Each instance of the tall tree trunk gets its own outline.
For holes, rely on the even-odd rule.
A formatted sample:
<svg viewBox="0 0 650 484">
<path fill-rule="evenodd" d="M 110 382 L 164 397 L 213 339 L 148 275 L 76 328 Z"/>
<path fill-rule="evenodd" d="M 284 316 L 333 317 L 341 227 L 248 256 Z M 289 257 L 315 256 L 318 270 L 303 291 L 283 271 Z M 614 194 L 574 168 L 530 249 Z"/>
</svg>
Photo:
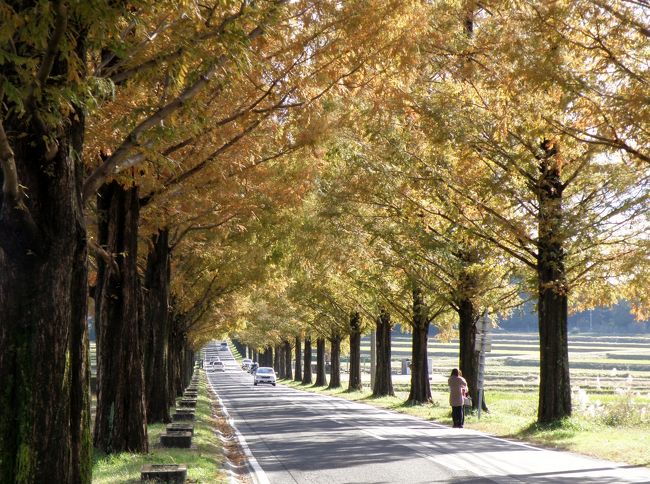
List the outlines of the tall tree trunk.
<svg viewBox="0 0 650 484">
<path fill-rule="evenodd" d="M 407 401 L 413 404 L 426 403 L 431 401 L 431 391 L 428 376 L 427 349 L 429 325 L 430 325 L 421 289 L 418 285 L 414 285 L 412 290 L 413 298 L 413 314 L 412 327 L 413 333 L 411 367 L 411 384 L 410 393 Z"/>
<path fill-rule="evenodd" d="M 127 451 L 136 452 L 146 452 L 148 448 L 144 384 L 142 334 L 138 318 L 139 280 L 137 274 L 137 233 L 139 214 L 139 200 L 137 187 L 126 190 L 114 181 L 101 188 L 97 203 L 99 219 L 98 235 L 100 244 L 106 246 L 110 253 L 115 254 L 119 273 L 103 264 L 99 267 L 97 280 L 95 306 L 98 332 L 97 347 L 97 366 L 98 392 L 94 434 L 94 446 L 107 453 Z"/>
<path fill-rule="evenodd" d="M 147 419 L 149 423 L 158 422 L 167 422 L 171 420 L 168 403 L 169 399 L 168 364 L 169 323 L 168 319 L 169 311 L 170 253 L 169 240 L 169 233 L 168 229 L 162 229 L 152 236 L 150 250 L 148 255 L 144 282 L 146 306 L 144 331 L 146 336 L 145 357 L 145 378 Z"/>
<path fill-rule="evenodd" d="M 43 132 L 29 113 L 21 118 L 8 114 L 0 107 L 6 132 L 12 144 L 20 190 L 29 195 L 18 203 L 0 194 L 0 482 L 91 482 L 91 456 L 87 317 L 87 241 L 81 194 L 83 170 L 80 155 L 83 149 L 84 113 L 82 109 L 74 109 L 59 132 Z M 65 60 L 55 62 L 55 70 L 65 78 Z M 55 153 L 49 152 L 44 140 L 47 135 L 55 137 L 50 146 L 58 147 Z M 83 34 L 75 31 L 76 41 L 83 46 Z M 82 47 L 78 48 L 80 59 L 86 59 Z M 2 70 L 6 76 L 9 63 Z"/>
<path fill-rule="evenodd" d="M 376 372 L 373 391 L 373 396 L 377 397 L 389 395 L 394 396 L 392 380 L 391 355 L 391 323 L 390 314 L 382 308 L 379 315 L 376 320 L 376 344 L 377 348 L 376 353 L 377 357 L 376 366 Z"/>
<path fill-rule="evenodd" d="M 340 334 L 336 331 L 330 339 L 331 351 L 330 381 L 328 387 L 329 389 L 340 388 L 341 386 L 340 371 L 340 354 L 341 338 Z"/>
<path fill-rule="evenodd" d="M 270 346 L 265 349 L 265 366 L 269 367 L 273 367 L 274 355 L 273 348 L 274 347 Z"/>
<path fill-rule="evenodd" d="M 291 353 L 291 343 L 287 340 L 283 342 L 284 348 L 283 352 L 285 360 L 284 361 L 285 373 L 284 378 L 288 380 L 292 380 L 292 375 L 291 360 L 292 362 Z"/>
<path fill-rule="evenodd" d="M 350 317 L 350 367 L 348 391 L 357 391 L 362 389 L 360 358 L 361 323 L 361 317 L 358 312 L 354 312 Z"/>
<path fill-rule="evenodd" d="M 170 324 L 170 328 L 168 336 L 168 355 L 167 374 L 168 398 L 167 403 L 170 407 L 175 405 L 175 400 L 179 389 L 176 388 L 176 380 L 175 376 L 179 350 L 178 333 L 181 322 L 181 317 L 176 311 L 170 311 L 168 318 Z"/>
<path fill-rule="evenodd" d="M 280 345 L 276 345 L 274 348 L 274 354 L 273 365 L 274 369 L 277 374 L 281 374 L 281 363 L 282 359 L 281 354 L 281 349 Z"/>
<path fill-rule="evenodd" d="M 184 390 L 190 383 L 191 379 L 194 369 L 194 353 L 192 349 L 189 345 L 186 338 L 184 338 L 183 354 L 182 367 L 182 376 L 181 393 L 181 397 Z"/>
<path fill-rule="evenodd" d="M 468 384 L 468 389 L 469 393 L 472 398 L 472 404 L 474 409 L 478 409 L 478 392 L 479 360 L 480 352 L 475 350 L 475 345 L 477 333 L 477 323 L 480 317 L 476 310 L 472 301 L 468 298 L 463 298 L 458 302 L 459 326 L 459 367 Z M 483 393 L 482 400 L 482 409 L 486 411 L 488 410 L 485 400 L 485 393 Z"/>
<path fill-rule="evenodd" d="M 284 342 L 281 342 L 279 346 L 276 348 L 278 348 L 279 360 L 279 372 L 280 378 L 284 379 L 286 378 L 285 353 L 285 347 Z"/>
<path fill-rule="evenodd" d="M 538 284 L 538 312 L 540 343 L 540 381 L 538 419 L 540 423 L 552 422 L 571 415 L 571 393 L 569 368 L 567 324 L 568 310 L 568 286 L 566 278 L 563 228 L 562 197 L 564 188 L 561 178 L 561 172 L 556 147 L 546 140 L 540 145 L 545 152 L 545 156 L 540 163 L 540 177 L 538 183 L 539 229 L 537 262 Z"/>
<path fill-rule="evenodd" d="M 171 405 L 175 405 L 175 399 L 182 396 L 185 387 L 187 386 L 185 382 L 184 372 L 186 353 L 186 337 L 181 325 L 174 331 L 173 338 L 173 344 L 174 348 L 173 352 L 174 358 L 172 362 Z"/>
<path fill-rule="evenodd" d="M 480 316 L 473 302 L 477 295 L 478 282 L 477 275 L 466 269 L 481 261 L 480 252 L 471 246 L 466 245 L 459 250 L 457 257 L 463 265 L 463 269 L 460 274 L 455 308 L 459 316 L 459 368 L 468 384 L 468 389 L 474 409 L 478 409 L 478 395 L 479 361 L 480 352 L 475 349 L 475 344 L 478 330 L 477 325 Z M 482 394 L 482 410 L 488 411 L 486 402 L 485 393 Z M 471 11 L 467 13 L 471 15 Z"/>
<path fill-rule="evenodd" d="M 295 336 L 295 362 L 294 381 L 298 382 L 302 381 L 302 359 L 301 344 L 301 340 L 300 336 Z"/>
<path fill-rule="evenodd" d="M 311 338 L 307 335 L 304 340 L 304 363 L 302 383 L 305 384 L 311 384 L 312 382 L 311 360 L 312 360 Z"/>
<path fill-rule="evenodd" d="M 325 364 L 325 339 L 320 336 L 317 340 L 317 356 L 316 377 L 315 386 L 325 386 L 327 382 Z"/>
</svg>

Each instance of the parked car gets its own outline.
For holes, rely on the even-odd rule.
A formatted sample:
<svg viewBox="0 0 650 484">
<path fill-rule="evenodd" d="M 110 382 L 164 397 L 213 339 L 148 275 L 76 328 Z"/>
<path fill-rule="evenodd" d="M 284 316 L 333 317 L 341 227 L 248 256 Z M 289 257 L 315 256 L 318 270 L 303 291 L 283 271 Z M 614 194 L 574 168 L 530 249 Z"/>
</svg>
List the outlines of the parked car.
<svg viewBox="0 0 650 484">
<path fill-rule="evenodd" d="M 242 360 L 241 368 L 245 371 L 248 371 L 252 365 L 252 359 L 251 359 L 246 358 Z"/>
<path fill-rule="evenodd" d="M 254 374 L 254 385 L 256 386 L 259 384 L 270 384 L 276 387 L 276 375 L 274 369 L 270 367 L 258 367 Z"/>
</svg>

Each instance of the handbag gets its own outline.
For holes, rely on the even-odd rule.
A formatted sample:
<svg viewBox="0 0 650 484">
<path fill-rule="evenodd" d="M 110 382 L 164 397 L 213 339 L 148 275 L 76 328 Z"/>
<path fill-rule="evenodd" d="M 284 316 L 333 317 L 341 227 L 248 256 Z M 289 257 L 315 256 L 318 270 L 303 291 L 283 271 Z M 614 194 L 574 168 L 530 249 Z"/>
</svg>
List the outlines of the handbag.
<svg viewBox="0 0 650 484">
<path fill-rule="evenodd" d="M 472 400 L 470 396 L 464 396 L 463 399 L 463 406 L 470 407 L 472 406 Z"/>
</svg>

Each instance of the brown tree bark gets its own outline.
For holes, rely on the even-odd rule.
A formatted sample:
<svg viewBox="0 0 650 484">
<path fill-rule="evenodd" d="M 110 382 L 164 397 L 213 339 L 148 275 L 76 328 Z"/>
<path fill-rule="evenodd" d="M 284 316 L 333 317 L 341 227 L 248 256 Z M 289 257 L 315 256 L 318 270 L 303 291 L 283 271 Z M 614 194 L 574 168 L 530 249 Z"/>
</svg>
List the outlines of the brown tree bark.
<svg viewBox="0 0 650 484">
<path fill-rule="evenodd" d="M 382 308 L 379 315 L 376 320 L 376 357 L 375 378 L 373 392 L 373 396 L 377 397 L 389 395 L 394 396 L 394 391 L 392 381 L 391 354 L 391 331 L 392 325 L 389 313 Z"/>
<path fill-rule="evenodd" d="M 281 373 L 281 360 L 282 362 L 280 345 L 278 345 L 274 347 L 273 363 L 273 367 L 277 375 Z"/>
<path fill-rule="evenodd" d="M 178 394 L 181 389 L 177 388 L 176 369 L 179 359 L 179 339 L 180 341 L 179 331 L 181 326 L 182 318 L 173 308 L 168 316 L 168 319 L 170 326 L 168 337 L 168 356 L 167 373 L 168 399 L 167 403 L 170 407 L 175 405 L 175 400 Z M 172 303 L 172 309 L 174 306 L 173 301 Z"/>
<path fill-rule="evenodd" d="M 320 336 L 317 340 L 317 355 L 316 376 L 316 380 L 314 386 L 325 386 L 327 382 L 325 364 L 325 339 Z"/>
<path fill-rule="evenodd" d="M 331 354 L 330 381 L 328 387 L 330 389 L 339 388 L 341 387 L 340 370 L 340 356 L 341 336 L 337 331 L 330 339 Z"/>
<path fill-rule="evenodd" d="M 175 399 L 182 396 L 184 389 L 189 381 L 184 371 L 186 362 L 186 338 L 182 323 L 183 318 L 179 317 L 178 322 L 178 326 L 172 329 L 169 348 L 171 356 L 171 372 L 170 389 L 170 406 L 175 405 Z"/>
<path fill-rule="evenodd" d="M 361 375 L 360 358 L 361 323 L 361 316 L 357 311 L 351 314 L 349 323 L 350 327 L 350 367 L 348 391 L 357 391 L 362 389 Z"/>
<path fill-rule="evenodd" d="M 150 250 L 147 259 L 144 284 L 145 300 L 144 328 L 145 334 L 145 378 L 147 421 L 151 423 L 158 422 L 171 422 L 171 417 L 169 411 L 169 396 L 168 363 L 169 323 L 168 319 L 169 309 L 170 258 L 169 235 L 168 229 L 163 229 L 152 235 Z"/>
<path fill-rule="evenodd" d="M 285 371 L 284 378 L 288 380 L 292 380 L 292 372 L 291 363 L 292 359 L 291 354 L 291 344 L 288 340 L 283 342 L 284 365 Z"/>
<path fill-rule="evenodd" d="M 139 280 L 137 274 L 137 232 L 139 217 L 139 200 L 137 187 L 125 189 L 115 181 L 101 187 L 97 202 L 99 223 L 98 232 L 100 244 L 107 247 L 109 252 L 115 255 L 119 273 L 100 262 L 95 293 L 96 322 L 98 331 L 97 346 L 97 369 L 98 391 L 94 435 L 94 446 L 107 453 L 127 451 L 136 452 L 146 452 L 148 448 L 144 382 L 142 336 L 138 316 Z"/>
<path fill-rule="evenodd" d="M 30 113 L 20 117 L 5 113 L 4 106 L 13 106 L 6 98 L 0 112 L 13 152 L 19 185 L 18 201 L 0 193 L 0 482 L 91 482 L 91 454 L 87 317 L 87 238 L 81 195 L 83 170 L 80 154 L 83 148 L 84 112 L 79 108 L 64 116 L 61 130 L 45 132 Z M 77 41 L 80 59 L 85 59 L 84 33 L 76 31 L 68 40 Z M 57 59 L 53 70 L 65 79 L 67 66 L 65 59 Z M 5 64 L 2 75 L 11 76 L 9 64 Z M 48 146 L 43 139 L 47 137 L 54 137 Z M 23 55 L 28 54 L 16 40 Z"/>
<path fill-rule="evenodd" d="M 571 415 L 571 393 L 569 367 L 567 323 L 568 311 L 568 286 L 566 278 L 563 228 L 562 200 L 564 187 L 561 178 L 560 160 L 555 146 L 546 140 L 540 145 L 546 155 L 540 162 L 540 175 L 537 188 L 539 212 L 537 268 L 538 278 L 538 312 L 540 343 L 540 381 L 538 419 L 539 423 L 549 423 Z"/>
<path fill-rule="evenodd" d="M 427 354 L 428 333 L 430 324 L 421 289 L 416 283 L 412 289 L 413 301 L 413 314 L 412 327 L 413 333 L 411 367 L 411 386 L 409 395 L 407 402 L 414 404 L 427 403 L 431 401 L 431 391 L 428 377 Z"/>
<path fill-rule="evenodd" d="M 312 382 L 311 360 L 312 360 L 311 338 L 307 335 L 304 340 L 304 350 L 303 355 L 304 363 L 302 383 L 305 384 L 311 384 Z"/>
<path fill-rule="evenodd" d="M 298 382 L 302 381 L 302 357 L 301 344 L 301 340 L 300 336 L 296 336 L 295 341 L 295 362 L 294 381 L 298 381 Z"/>
<path fill-rule="evenodd" d="M 265 348 L 264 354 L 265 366 L 269 367 L 273 367 L 274 356 L 273 347 L 269 346 L 270 347 Z"/>
<path fill-rule="evenodd" d="M 459 368 L 468 384 L 468 389 L 469 393 L 472 398 L 472 404 L 474 409 L 478 409 L 478 390 L 479 360 L 480 352 L 475 350 L 475 345 L 477 333 L 477 323 L 480 317 L 475 308 L 472 301 L 468 298 L 463 298 L 457 304 L 459 319 Z M 482 410 L 487 411 L 488 409 L 485 400 L 485 393 L 483 393 L 482 400 Z"/>
</svg>

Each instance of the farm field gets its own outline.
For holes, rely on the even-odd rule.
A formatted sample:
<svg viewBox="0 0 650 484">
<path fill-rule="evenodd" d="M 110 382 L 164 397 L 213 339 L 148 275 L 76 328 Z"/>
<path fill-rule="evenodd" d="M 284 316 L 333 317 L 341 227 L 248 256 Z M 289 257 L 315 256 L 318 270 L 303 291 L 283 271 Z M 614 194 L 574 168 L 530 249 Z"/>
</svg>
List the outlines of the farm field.
<svg viewBox="0 0 650 484">
<path fill-rule="evenodd" d="M 622 391 L 632 391 L 647 397 L 650 392 L 650 336 L 635 336 L 589 335 L 569 335 L 569 354 L 572 384 L 575 389 L 579 387 L 591 394 L 616 394 Z M 486 356 L 486 390 L 506 391 L 510 389 L 534 390 L 538 387 L 539 342 L 537 333 L 516 333 L 494 332 L 492 338 L 492 350 Z M 445 385 L 450 370 L 458 365 L 458 340 L 443 342 L 431 337 L 428 354 L 433 361 L 432 386 L 439 384 Z M 410 358 L 411 344 L 409 335 L 394 336 L 392 346 L 393 368 L 397 382 L 401 382 L 401 360 Z M 362 340 L 361 353 L 365 370 L 369 371 L 370 341 L 367 337 Z"/>
</svg>

